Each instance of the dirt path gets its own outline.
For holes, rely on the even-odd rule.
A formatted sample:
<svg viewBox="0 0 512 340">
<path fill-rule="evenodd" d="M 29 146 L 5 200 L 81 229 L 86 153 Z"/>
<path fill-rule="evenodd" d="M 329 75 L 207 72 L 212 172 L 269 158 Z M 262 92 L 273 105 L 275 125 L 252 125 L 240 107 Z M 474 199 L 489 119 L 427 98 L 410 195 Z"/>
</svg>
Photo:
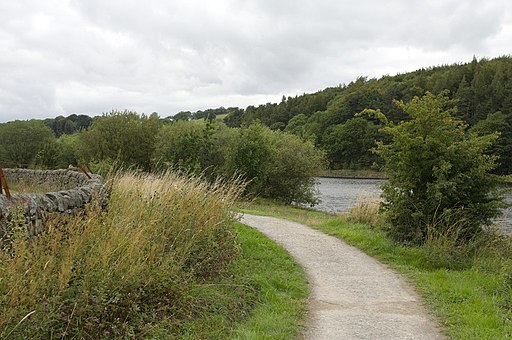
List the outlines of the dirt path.
<svg viewBox="0 0 512 340">
<path fill-rule="evenodd" d="M 242 218 L 243 223 L 259 230 L 285 248 L 305 269 L 308 276 L 311 292 L 309 300 L 309 313 L 304 334 L 304 339 L 443 339 L 435 323 L 425 310 L 420 299 L 410 286 L 397 273 L 353 247 L 335 238 L 300 224 L 276 218 L 250 215 L 245 214 Z"/>
</svg>

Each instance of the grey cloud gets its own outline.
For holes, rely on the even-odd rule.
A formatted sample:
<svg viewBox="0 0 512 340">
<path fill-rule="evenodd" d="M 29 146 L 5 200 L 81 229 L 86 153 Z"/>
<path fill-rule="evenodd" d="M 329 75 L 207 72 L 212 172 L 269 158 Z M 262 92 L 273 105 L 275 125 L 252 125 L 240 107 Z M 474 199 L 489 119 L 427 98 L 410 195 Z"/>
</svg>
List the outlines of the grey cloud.
<svg viewBox="0 0 512 340">
<path fill-rule="evenodd" d="M 362 75 L 376 76 L 405 71 L 434 64 L 469 61 L 473 55 L 492 57 L 505 53 L 508 47 L 505 42 L 510 35 L 510 3 L 505 0 L 485 1 L 409 1 L 401 0 L 381 1 L 371 0 L 349 1 L 321 0 L 317 1 L 267 0 L 178 1 L 94 0 L 46 1 L 24 0 L 17 2 L 0 3 L 0 115 L 0 121 L 65 114 L 74 112 L 96 114 L 115 108 L 129 108 L 144 112 L 156 111 L 172 114 L 178 111 L 204 109 L 214 105 L 235 106 L 256 105 L 271 99 L 349 82 Z"/>
</svg>

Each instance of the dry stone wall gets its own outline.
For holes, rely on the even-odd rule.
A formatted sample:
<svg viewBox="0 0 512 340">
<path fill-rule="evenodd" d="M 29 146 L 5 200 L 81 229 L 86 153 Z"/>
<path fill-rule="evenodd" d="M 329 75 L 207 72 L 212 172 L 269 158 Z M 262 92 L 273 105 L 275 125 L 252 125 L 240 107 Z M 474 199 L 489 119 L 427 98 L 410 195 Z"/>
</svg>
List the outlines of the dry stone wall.
<svg viewBox="0 0 512 340">
<path fill-rule="evenodd" d="M 84 209 L 85 205 L 94 199 L 98 199 L 100 205 L 105 206 L 108 199 L 108 194 L 101 176 L 92 174 L 90 179 L 82 172 L 71 170 L 39 170 L 17 169 L 3 169 L 4 173 L 8 182 L 25 183 L 29 185 L 37 185 L 51 188 L 55 191 L 44 193 L 27 193 L 13 194 L 9 200 L 4 195 L 0 195 L 0 239 L 4 237 L 9 231 L 9 221 L 13 219 L 13 214 L 21 214 L 24 221 L 23 225 L 26 233 L 30 236 L 34 236 L 44 231 L 43 222 L 49 213 L 58 213 L 73 214 Z"/>
</svg>

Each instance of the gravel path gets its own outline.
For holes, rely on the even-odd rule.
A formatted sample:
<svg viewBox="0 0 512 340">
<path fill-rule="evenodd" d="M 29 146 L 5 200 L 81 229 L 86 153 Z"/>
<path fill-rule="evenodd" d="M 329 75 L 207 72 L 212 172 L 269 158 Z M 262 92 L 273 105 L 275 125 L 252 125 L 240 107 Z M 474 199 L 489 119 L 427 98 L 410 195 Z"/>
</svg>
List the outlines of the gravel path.
<svg viewBox="0 0 512 340">
<path fill-rule="evenodd" d="M 308 276 L 311 292 L 309 300 L 309 313 L 304 334 L 304 339 L 443 339 L 435 323 L 425 310 L 420 299 L 411 287 L 396 273 L 384 265 L 344 242 L 303 225 L 282 219 L 244 214 L 241 222 L 262 232 L 286 249 L 304 268 Z"/>
</svg>

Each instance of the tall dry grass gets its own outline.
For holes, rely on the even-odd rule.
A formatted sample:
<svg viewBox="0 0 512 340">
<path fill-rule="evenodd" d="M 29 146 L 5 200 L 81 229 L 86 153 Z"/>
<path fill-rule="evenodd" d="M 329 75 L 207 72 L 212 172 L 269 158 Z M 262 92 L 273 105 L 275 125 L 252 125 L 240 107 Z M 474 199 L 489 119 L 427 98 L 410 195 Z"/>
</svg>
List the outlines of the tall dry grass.
<svg viewBox="0 0 512 340">
<path fill-rule="evenodd" d="M 348 211 L 343 214 L 346 219 L 351 222 L 366 224 L 375 227 L 383 226 L 384 220 L 383 216 L 379 213 L 380 203 L 380 198 L 372 195 L 362 194 L 357 197 L 356 202 Z"/>
<path fill-rule="evenodd" d="M 85 215 L 69 218 L 60 217 L 49 221 L 49 231 L 32 241 L 19 237 L 11 244 L 14 257 L 5 252 L 0 252 L 0 337 L 26 338 L 37 337 L 45 338 L 60 337 L 92 338 L 126 336 L 140 337 L 151 328 L 156 320 L 166 320 L 171 324 L 194 313 L 186 306 L 187 284 L 205 280 L 222 272 L 238 252 L 231 221 L 235 217 L 231 207 L 243 188 L 237 183 L 220 182 L 208 184 L 198 179 L 188 179 L 169 173 L 159 176 L 130 173 L 116 175 L 111 179 L 112 193 L 108 213 L 91 206 Z"/>
</svg>

